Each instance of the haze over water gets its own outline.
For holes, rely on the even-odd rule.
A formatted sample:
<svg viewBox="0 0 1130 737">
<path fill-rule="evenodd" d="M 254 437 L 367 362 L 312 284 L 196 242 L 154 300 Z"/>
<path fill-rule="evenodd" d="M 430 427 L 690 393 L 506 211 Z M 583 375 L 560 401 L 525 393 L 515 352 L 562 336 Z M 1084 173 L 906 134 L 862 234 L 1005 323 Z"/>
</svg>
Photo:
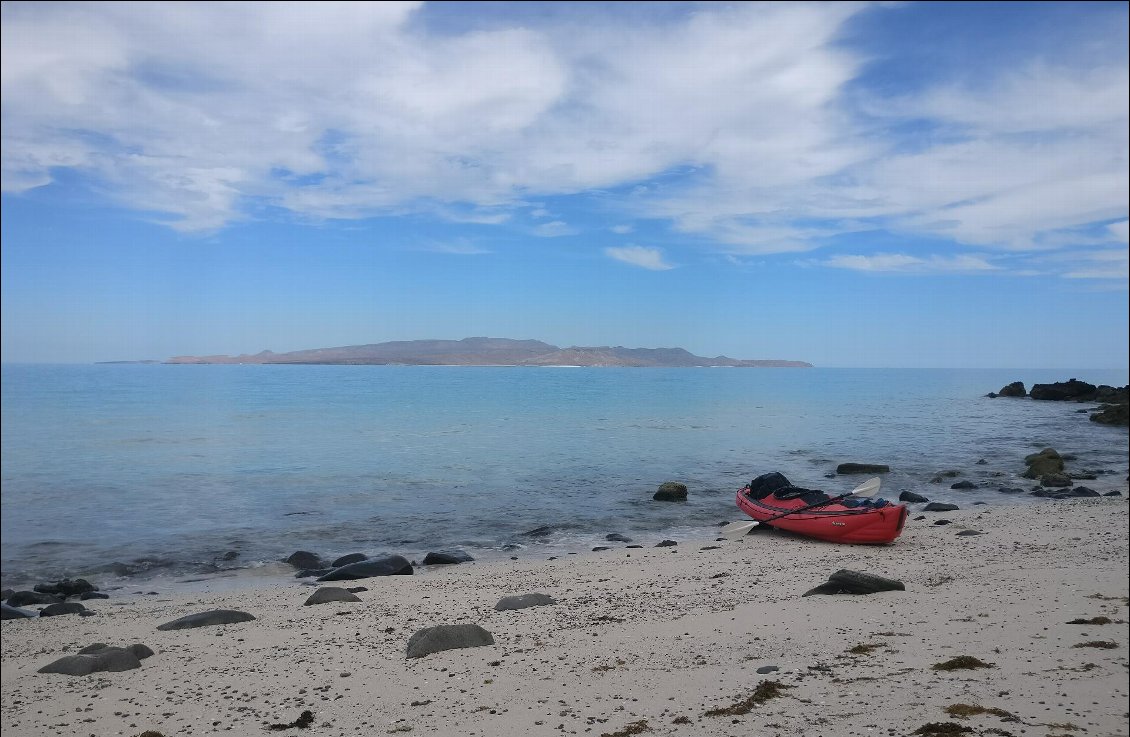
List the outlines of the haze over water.
<svg viewBox="0 0 1130 737">
<path fill-rule="evenodd" d="M 889 464 L 881 495 L 889 500 L 910 489 L 939 502 L 1006 504 L 1051 502 L 997 491 L 998 487 L 1032 487 L 1019 477 L 1025 455 L 1047 446 L 1076 455 L 1068 470 L 1100 472 L 1098 480 L 1081 482 L 1100 491 L 1120 485 L 1127 474 L 1127 432 L 1088 421 L 1083 405 L 983 397 L 1016 379 L 1030 385 L 1075 377 L 1096 384 L 1125 385 L 1123 371 L 800 369 L 669 369 L 341 366 L 5 365 L 3 371 L 3 573 L 6 583 L 80 575 L 109 577 L 109 563 L 177 575 L 276 561 L 301 548 L 330 558 L 353 551 L 398 553 L 416 559 L 431 550 L 462 546 L 477 559 L 587 550 L 615 531 L 648 546 L 666 537 L 710 539 L 718 522 L 740 519 L 733 493 L 754 475 L 780 470 L 797 485 L 843 493 L 864 480 L 860 477 L 824 478 L 844 461 Z M 688 484 L 686 504 L 651 501 L 656 487 L 668 479 Z M 929 482 L 938 470 L 956 469 L 980 488 L 963 492 Z M 522 534 L 543 525 L 555 528 L 544 538 Z"/>
</svg>

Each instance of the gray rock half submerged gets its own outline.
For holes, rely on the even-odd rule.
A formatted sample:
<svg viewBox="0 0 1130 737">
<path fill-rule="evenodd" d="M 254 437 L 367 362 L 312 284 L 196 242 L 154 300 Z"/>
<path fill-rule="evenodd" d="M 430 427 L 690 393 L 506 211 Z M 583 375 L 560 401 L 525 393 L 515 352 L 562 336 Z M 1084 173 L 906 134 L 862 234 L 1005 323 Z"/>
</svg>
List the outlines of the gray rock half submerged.
<svg viewBox="0 0 1130 737">
<path fill-rule="evenodd" d="M 158 626 L 157 629 L 163 631 L 188 629 L 206 626 L 230 624 L 256 620 L 254 616 L 248 613 L 236 610 L 224 610 L 213 610 L 185 616 Z"/>
<path fill-rule="evenodd" d="M 394 555 L 388 557 L 364 560 L 339 567 L 316 579 L 320 581 L 350 580 L 389 575 L 411 575 L 413 570 L 410 562 L 402 556 Z"/>
<path fill-rule="evenodd" d="M 528 594 L 510 596 L 500 599 L 494 608 L 498 611 L 514 610 L 537 606 L 550 605 L 557 603 L 556 599 L 548 595 L 540 593 L 532 593 Z"/>
<path fill-rule="evenodd" d="M 411 635 L 407 645 L 407 658 L 417 658 L 445 650 L 493 645 L 494 641 L 492 634 L 480 626 L 472 624 L 460 624 L 458 625 L 440 625 L 422 629 Z"/>
</svg>

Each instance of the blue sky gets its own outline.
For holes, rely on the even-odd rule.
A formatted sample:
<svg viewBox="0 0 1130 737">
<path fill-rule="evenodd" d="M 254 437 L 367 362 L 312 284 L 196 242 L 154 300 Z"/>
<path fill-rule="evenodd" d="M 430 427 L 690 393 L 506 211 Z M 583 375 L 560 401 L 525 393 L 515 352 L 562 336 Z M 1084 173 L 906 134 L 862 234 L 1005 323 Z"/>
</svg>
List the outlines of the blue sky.
<svg viewBox="0 0 1130 737">
<path fill-rule="evenodd" d="M 1126 368 L 1128 361 L 1128 113 L 1130 98 L 1127 3 L 250 3 L 4 3 L 2 7 L 2 345 L 4 362 L 80 362 L 299 349 L 425 338 L 510 337 L 568 345 L 680 346 L 700 355 L 805 360 L 820 366 Z"/>
</svg>

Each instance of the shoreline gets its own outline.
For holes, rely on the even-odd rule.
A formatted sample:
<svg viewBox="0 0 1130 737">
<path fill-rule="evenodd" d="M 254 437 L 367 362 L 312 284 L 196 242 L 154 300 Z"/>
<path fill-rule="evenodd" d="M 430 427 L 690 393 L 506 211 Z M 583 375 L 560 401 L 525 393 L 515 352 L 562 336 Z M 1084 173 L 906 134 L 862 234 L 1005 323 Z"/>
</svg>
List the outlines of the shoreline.
<svg viewBox="0 0 1130 737">
<path fill-rule="evenodd" d="M 892 546 L 836 546 L 770 531 L 731 542 L 683 541 L 676 547 L 605 550 L 557 557 L 431 566 L 412 575 L 364 579 L 340 584 L 366 587 L 359 602 L 302 606 L 314 588 L 297 579 L 252 589 L 197 591 L 84 602 L 98 614 L 3 621 L 3 725 L 6 734 L 138 735 L 147 729 L 172 734 L 254 733 L 312 710 L 318 734 L 628 734 L 643 721 L 651 734 L 731 735 L 867 734 L 881 729 L 907 735 L 928 723 L 952 722 L 977 729 L 1032 730 L 1072 723 L 1090 737 L 1126 734 L 1128 506 L 1125 497 L 1069 500 L 1037 505 L 976 507 L 935 515 L 953 524 L 910 526 Z M 120 647 L 142 642 L 156 652 L 136 670 L 80 676 L 36 673 L 39 667 L 97 641 Z M 495 644 L 406 659 L 406 642 L 420 627 L 476 623 L 492 633 Z M 840 568 L 900 579 L 907 589 L 862 596 L 801 596 Z M 216 608 L 246 610 L 256 621 L 173 632 L 158 632 L 155 626 L 184 615 Z M 744 715 L 708 716 L 706 712 L 739 703 L 768 681 L 780 684 L 780 694 Z M 494 611 L 500 597 L 534 592 L 551 595 L 558 603 L 514 611 Z M 948 673 L 931 666 L 963 654 L 993 667 Z M 960 719 L 943 711 L 954 704 L 977 705 L 1016 716 L 1020 725 L 991 712 Z M 1069 620 L 1101 616 L 1115 623 L 1071 626 Z M 1098 641 L 1115 643 L 1111 649 L 1073 646 Z"/>
</svg>

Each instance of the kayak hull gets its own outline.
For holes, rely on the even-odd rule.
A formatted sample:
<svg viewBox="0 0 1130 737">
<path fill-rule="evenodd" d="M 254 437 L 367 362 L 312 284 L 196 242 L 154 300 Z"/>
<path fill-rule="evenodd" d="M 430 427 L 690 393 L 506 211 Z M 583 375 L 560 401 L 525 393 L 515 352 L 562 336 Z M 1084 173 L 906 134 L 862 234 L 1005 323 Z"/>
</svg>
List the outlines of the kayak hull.
<svg viewBox="0 0 1130 737">
<path fill-rule="evenodd" d="M 768 522 L 771 518 L 807 506 L 802 499 L 779 499 L 771 494 L 761 499 L 756 499 L 748 495 L 749 488 L 745 487 L 737 493 L 737 503 L 739 508 L 753 519 L 773 527 L 809 537 L 831 542 L 857 544 L 887 544 L 893 542 L 902 532 L 908 512 L 907 507 L 902 504 L 887 505 L 879 508 L 862 506 L 850 507 L 835 503 L 782 517 Z"/>
</svg>

